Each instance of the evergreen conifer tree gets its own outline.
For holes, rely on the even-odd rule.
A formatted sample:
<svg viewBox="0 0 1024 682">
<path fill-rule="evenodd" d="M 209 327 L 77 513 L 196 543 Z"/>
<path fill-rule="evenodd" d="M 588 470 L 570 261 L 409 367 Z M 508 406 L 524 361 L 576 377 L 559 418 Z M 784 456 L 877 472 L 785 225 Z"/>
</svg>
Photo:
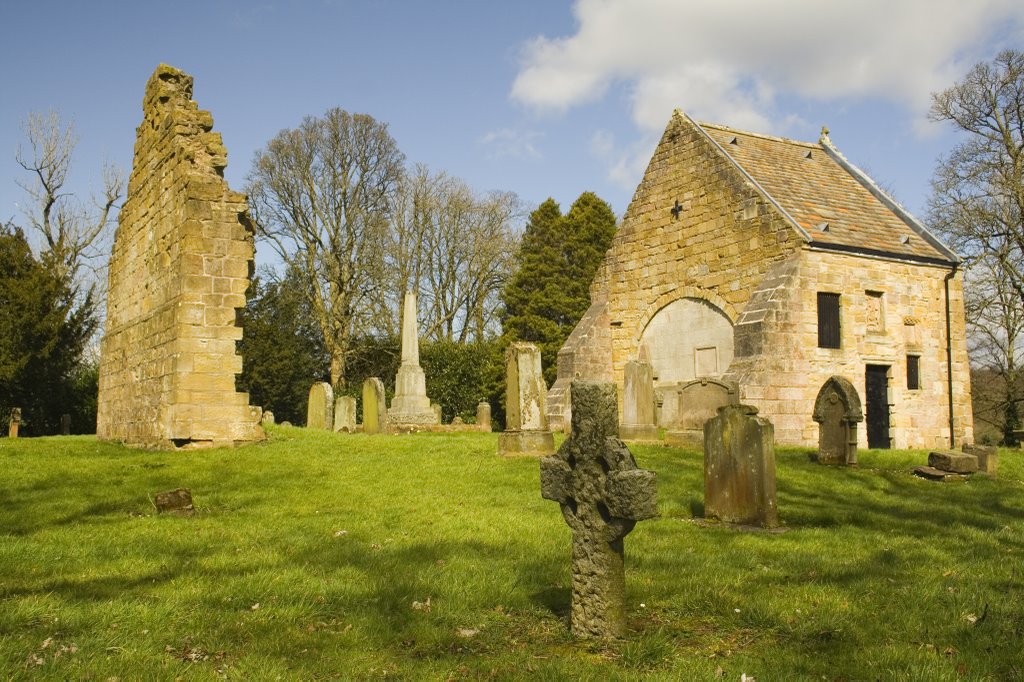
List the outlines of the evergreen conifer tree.
<svg viewBox="0 0 1024 682">
<path fill-rule="evenodd" d="M 591 192 L 584 192 L 574 203 L 567 214 L 563 216 L 557 203 L 550 198 L 541 204 L 530 216 L 519 251 L 519 268 L 504 291 L 503 331 L 506 342 L 523 341 L 534 343 L 540 348 L 545 379 L 550 386 L 557 374 L 557 353 L 590 304 L 589 286 L 611 242 L 615 229 L 615 217 L 609 205 Z"/>
</svg>

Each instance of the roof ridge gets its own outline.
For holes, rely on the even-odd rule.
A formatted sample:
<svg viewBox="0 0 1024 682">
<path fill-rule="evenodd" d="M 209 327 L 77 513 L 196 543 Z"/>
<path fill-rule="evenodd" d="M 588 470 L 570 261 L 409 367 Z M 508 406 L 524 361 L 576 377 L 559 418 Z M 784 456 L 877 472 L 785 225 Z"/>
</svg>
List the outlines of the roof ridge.
<svg viewBox="0 0 1024 682">
<path fill-rule="evenodd" d="M 700 121 L 694 121 L 697 125 L 703 128 L 711 128 L 752 137 L 797 145 L 814 149 L 821 149 L 822 145 L 818 142 L 807 142 L 790 138 L 743 130 L 720 124 L 711 123 Z"/>
</svg>

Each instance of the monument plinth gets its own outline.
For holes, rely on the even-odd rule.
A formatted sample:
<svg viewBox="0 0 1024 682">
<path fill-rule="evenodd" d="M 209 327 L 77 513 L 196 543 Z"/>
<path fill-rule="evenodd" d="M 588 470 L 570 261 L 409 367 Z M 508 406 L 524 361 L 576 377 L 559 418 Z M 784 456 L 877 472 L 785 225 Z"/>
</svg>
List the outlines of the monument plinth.
<svg viewBox="0 0 1024 682">
<path fill-rule="evenodd" d="M 406 292 L 404 300 L 402 322 L 402 361 L 396 376 L 395 394 L 388 412 L 388 422 L 392 424 L 438 424 L 439 420 L 426 393 L 424 372 L 419 363 L 416 293 Z"/>
</svg>

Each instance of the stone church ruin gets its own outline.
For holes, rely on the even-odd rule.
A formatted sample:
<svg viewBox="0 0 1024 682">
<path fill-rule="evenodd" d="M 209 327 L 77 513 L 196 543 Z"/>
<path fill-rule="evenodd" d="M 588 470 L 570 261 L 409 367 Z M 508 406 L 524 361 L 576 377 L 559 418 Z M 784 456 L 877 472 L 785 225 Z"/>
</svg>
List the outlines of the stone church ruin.
<svg viewBox="0 0 1024 682">
<path fill-rule="evenodd" d="M 236 391 L 235 378 L 243 363 L 235 348 L 243 333 L 235 318 L 244 306 L 254 258 L 254 236 L 245 195 L 231 191 L 223 177 L 227 154 L 219 133 L 212 132 L 213 117 L 191 100 L 193 80 L 188 74 L 162 63 L 147 82 L 143 104 L 144 119 L 137 129 L 134 163 L 110 261 L 106 330 L 101 343 L 97 431 L 98 438 L 151 447 L 225 445 L 263 439 L 259 409 L 248 405 L 248 395 Z"/>
<path fill-rule="evenodd" d="M 855 431 L 859 448 L 932 448 L 972 441 L 973 427 L 960 259 L 834 147 L 825 130 L 814 144 L 696 122 L 678 110 L 672 116 L 591 287 L 591 305 L 558 354 L 558 377 L 547 398 L 549 424 L 559 430 L 570 410 L 568 389 L 573 380 L 615 381 L 623 399 L 627 363 L 646 359 L 652 366 L 656 393 L 662 401 L 660 428 L 673 429 L 679 421 L 676 388 L 704 378 L 739 387 L 735 402 L 757 407 L 760 415 L 771 420 L 780 445 L 817 446 L 819 428 L 813 417 L 818 391 L 831 376 L 846 377 L 864 401 L 864 425 Z"/>
</svg>

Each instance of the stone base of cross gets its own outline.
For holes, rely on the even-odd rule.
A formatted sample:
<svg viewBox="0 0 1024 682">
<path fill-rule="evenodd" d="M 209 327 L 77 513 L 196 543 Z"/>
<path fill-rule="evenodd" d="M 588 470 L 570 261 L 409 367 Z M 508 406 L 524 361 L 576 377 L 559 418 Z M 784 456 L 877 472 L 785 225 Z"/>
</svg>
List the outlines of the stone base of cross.
<svg viewBox="0 0 1024 682">
<path fill-rule="evenodd" d="M 638 468 L 632 454 L 618 436 L 617 392 L 614 383 L 577 382 L 571 384 L 572 432 L 555 455 L 541 459 L 541 491 L 543 498 L 559 502 L 564 519 L 572 531 L 572 595 L 570 627 L 573 634 L 582 637 L 611 638 L 625 633 L 625 587 L 623 553 L 623 539 L 638 521 L 658 516 L 655 472 Z"/>
</svg>

